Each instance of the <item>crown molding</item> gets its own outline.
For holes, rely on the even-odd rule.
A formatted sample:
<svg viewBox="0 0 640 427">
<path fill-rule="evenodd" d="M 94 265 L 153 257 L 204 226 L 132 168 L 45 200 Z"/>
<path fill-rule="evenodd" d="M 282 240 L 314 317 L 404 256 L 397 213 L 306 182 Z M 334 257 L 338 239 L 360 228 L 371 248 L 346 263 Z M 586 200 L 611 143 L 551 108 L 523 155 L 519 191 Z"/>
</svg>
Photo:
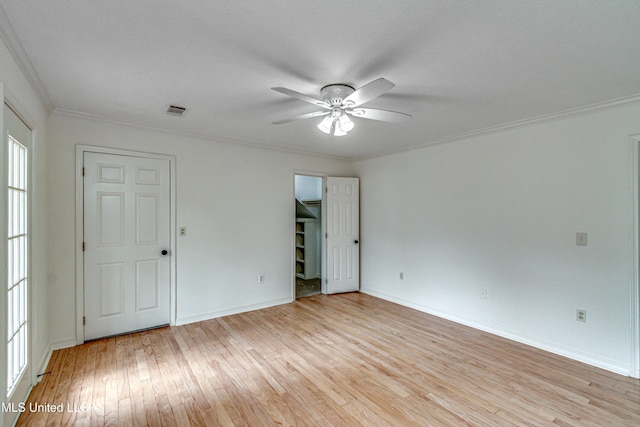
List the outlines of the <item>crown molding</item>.
<svg viewBox="0 0 640 427">
<path fill-rule="evenodd" d="M 152 126 L 140 123 L 132 122 L 110 118 L 103 116 L 63 109 L 55 108 L 51 113 L 52 116 L 56 116 L 87 120 L 97 122 L 113 125 L 122 126 L 164 133 L 191 138 L 238 146 L 242 146 L 270 151 L 274 151 L 310 157 L 316 157 L 325 159 L 336 160 L 351 162 L 351 158 L 342 156 L 325 154 L 271 144 L 267 144 L 236 139 L 218 135 L 208 135 L 195 133 L 183 132 L 165 128 Z"/>
<path fill-rule="evenodd" d="M 37 72 L 20 41 L 18 36 L 15 31 L 5 10 L 0 3 L 0 37 L 4 42 L 7 48 L 30 85 L 42 103 L 47 112 L 50 113 L 54 110 L 54 105 L 45 86 L 42 82 Z"/>
<path fill-rule="evenodd" d="M 533 124 L 560 119 L 567 117 L 573 117 L 617 106 L 640 101 L 640 94 L 636 94 L 630 96 L 618 98 L 585 106 L 560 111 L 502 124 L 459 134 L 443 138 L 437 139 L 382 152 L 363 157 L 353 158 L 352 161 L 355 162 L 392 155 L 398 153 L 420 149 L 433 145 L 459 141 L 478 136 L 490 134 L 510 129 Z"/>
<path fill-rule="evenodd" d="M 605 109 L 640 101 L 640 94 L 607 101 L 516 121 L 464 133 L 382 152 L 363 157 L 351 157 L 322 154 L 310 151 L 294 149 L 273 144 L 263 144 L 221 136 L 205 135 L 177 131 L 164 128 L 150 126 L 143 124 L 119 120 L 91 114 L 61 109 L 54 109 L 51 114 L 76 118 L 86 119 L 105 123 L 163 132 L 182 136 L 250 147 L 283 152 L 300 155 L 352 162 L 353 163 L 419 149 L 434 145 L 455 142 L 475 137 L 499 132 L 523 126 L 569 117 L 573 117 Z"/>
</svg>

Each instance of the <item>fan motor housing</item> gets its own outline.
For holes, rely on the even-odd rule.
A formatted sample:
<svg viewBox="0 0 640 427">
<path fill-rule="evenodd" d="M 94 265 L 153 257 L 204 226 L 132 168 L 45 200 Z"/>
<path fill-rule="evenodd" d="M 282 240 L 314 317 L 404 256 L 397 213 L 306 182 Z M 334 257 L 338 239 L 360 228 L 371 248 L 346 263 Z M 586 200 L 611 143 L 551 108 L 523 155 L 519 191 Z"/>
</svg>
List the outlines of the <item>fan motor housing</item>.
<svg viewBox="0 0 640 427">
<path fill-rule="evenodd" d="M 345 98 L 355 91 L 354 87 L 344 84 L 331 84 L 323 87 L 320 92 L 324 101 L 328 103 L 333 106 L 337 106 L 341 105 L 344 98 Z"/>
</svg>

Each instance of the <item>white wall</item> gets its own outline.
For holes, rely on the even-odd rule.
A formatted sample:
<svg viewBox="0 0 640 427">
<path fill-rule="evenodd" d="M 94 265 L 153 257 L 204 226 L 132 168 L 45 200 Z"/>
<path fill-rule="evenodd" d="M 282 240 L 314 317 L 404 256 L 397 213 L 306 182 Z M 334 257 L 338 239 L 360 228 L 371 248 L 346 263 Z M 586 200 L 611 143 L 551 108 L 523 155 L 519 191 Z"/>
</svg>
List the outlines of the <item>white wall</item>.
<svg viewBox="0 0 640 427">
<path fill-rule="evenodd" d="M 633 285 L 632 236 L 632 191 L 631 134 L 640 134 L 640 103 L 636 102 L 562 118 L 552 119 L 355 163 L 361 182 L 362 291 L 525 342 L 627 375 L 631 365 L 630 289 Z M 588 232 L 588 247 L 578 247 L 575 243 L 575 232 Z M 588 310 L 586 324 L 575 321 L 577 308 Z M 482 288 L 488 291 L 487 299 L 480 298 Z M 399 280 L 399 272 L 404 272 L 405 280 Z"/>
<path fill-rule="evenodd" d="M 50 118 L 51 137 L 49 189 L 51 195 L 50 212 L 51 240 L 50 260 L 51 280 L 51 336 L 56 346 L 72 345 L 75 340 L 75 262 L 74 258 L 75 190 L 75 145 L 80 144 L 174 155 L 177 159 L 177 225 L 188 227 L 187 237 L 177 237 L 177 322 L 183 323 L 290 301 L 293 297 L 293 288 L 294 170 L 333 174 L 351 173 L 351 162 L 321 158 L 219 142 L 56 113 Z M 265 285 L 256 285 L 258 273 L 265 275 Z"/>
<path fill-rule="evenodd" d="M 48 323 L 47 248 L 48 226 L 47 203 L 47 161 L 48 114 L 4 43 L 0 38 L 0 83 L 3 88 L 5 100 L 11 104 L 34 131 L 31 152 L 33 172 L 31 186 L 33 201 L 31 216 L 31 267 L 30 288 L 32 304 L 31 309 L 31 350 L 33 366 L 33 378 L 38 374 L 48 355 L 49 344 Z M 6 375 L 6 368 L 4 358 L 0 356 L 1 363 L 0 376 Z M 5 259 L 6 244 L 1 244 L 0 258 Z M 0 206 L 4 206 L 5 193 L 3 190 L 0 194 Z M 0 318 L 0 330 L 4 331 L 4 313 Z M 2 349 L 1 354 L 5 353 L 6 340 L 2 340 L 0 345 Z M 6 289 L 6 276 L 2 275 L 2 289 Z M 0 298 L 0 302 L 4 303 L 4 292 Z M 5 385 L 4 378 L 3 379 L 0 383 Z M 1 398 L 4 402 L 4 391 Z"/>
</svg>

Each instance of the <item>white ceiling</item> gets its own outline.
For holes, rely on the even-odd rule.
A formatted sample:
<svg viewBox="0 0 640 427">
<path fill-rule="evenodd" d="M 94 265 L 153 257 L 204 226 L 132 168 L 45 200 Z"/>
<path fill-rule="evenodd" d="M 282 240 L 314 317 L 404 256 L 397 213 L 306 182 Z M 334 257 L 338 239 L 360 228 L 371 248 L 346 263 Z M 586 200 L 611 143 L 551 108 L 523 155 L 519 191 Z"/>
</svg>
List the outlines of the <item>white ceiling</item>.
<svg viewBox="0 0 640 427">
<path fill-rule="evenodd" d="M 578 0 L 388 1 L 381 0 L 265 1 L 217 0 L 0 0 L 18 39 L 24 49 L 55 108 L 218 139 L 264 145 L 349 158 L 363 158 L 521 120 L 640 94 L 640 0 Z M 282 86 L 317 97 L 322 86 L 331 83 L 345 83 L 358 87 L 381 76 L 395 83 L 395 88 L 365 106 L 407 112 L 414 118 L 404 125 L 356 119 L 356 128 L 345 137 L 331 137 L 316 130 L 317 118 L 276 126 L 270 122 L 317 110 L 314 106 L 270 90 L 274 86 Z M 189 110 L 181 119 L 164 113 L 170 104 L 185 106 Z"/>
</svg>

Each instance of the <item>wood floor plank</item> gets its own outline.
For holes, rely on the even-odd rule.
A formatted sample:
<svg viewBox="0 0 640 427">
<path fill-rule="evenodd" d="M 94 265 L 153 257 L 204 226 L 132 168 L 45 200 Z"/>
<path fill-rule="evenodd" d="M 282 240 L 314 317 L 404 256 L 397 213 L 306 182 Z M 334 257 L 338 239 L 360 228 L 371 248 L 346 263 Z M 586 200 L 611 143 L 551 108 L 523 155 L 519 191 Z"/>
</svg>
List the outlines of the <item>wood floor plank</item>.
<svg viewBox="0 0 640 427">
<path fill-rule="evenodd" d="M 46 374 L 33 390 L 27 404 L 72 404 L 87 411 L 24 412 L 17 423 L 19 427 L 71 425 L 86 426 L 273 426 L 447 426 L 476 425 L 640 426 L 640 381 L 618 375 L 363 294 L 331 295 L 313 295 L 289 304 L 182 326 L 165 328 L 90 342 L 85 345 L 53 352 Z"/>
</svg>

